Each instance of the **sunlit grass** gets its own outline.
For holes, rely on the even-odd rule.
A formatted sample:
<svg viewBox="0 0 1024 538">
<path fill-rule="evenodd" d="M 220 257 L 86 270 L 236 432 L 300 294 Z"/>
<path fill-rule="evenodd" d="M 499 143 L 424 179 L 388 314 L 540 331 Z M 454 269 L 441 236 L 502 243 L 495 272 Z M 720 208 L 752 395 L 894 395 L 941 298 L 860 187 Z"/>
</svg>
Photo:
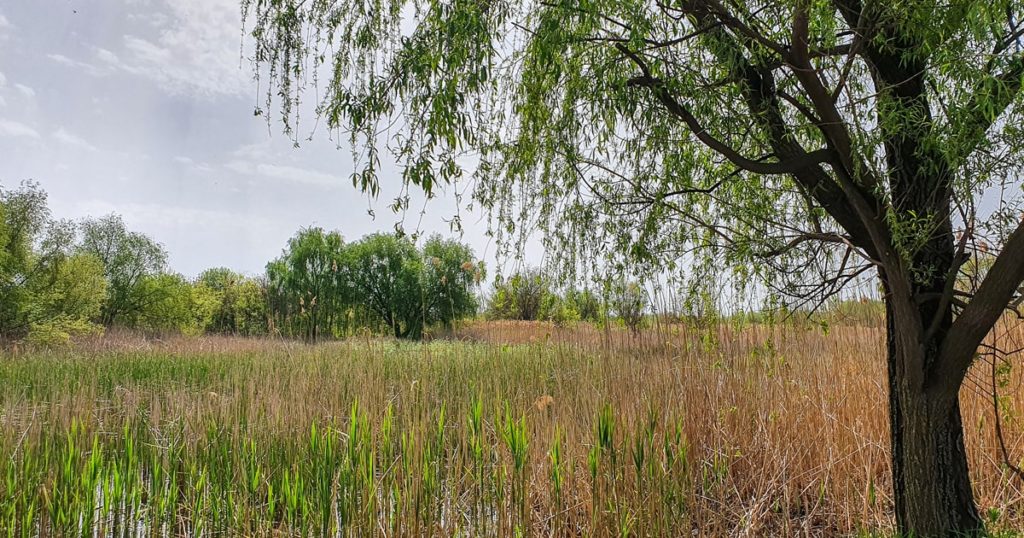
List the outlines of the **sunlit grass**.
<svg viewBox="0 0 1024 538">
<path fill-rule="evenodd" d="M 701 330 L 659 326 L 636 339 L 621 331 L 501 323 L 470 326 L 458 335 L 473 341 L 412 344 L 363 338 L 313 347 L 279 342 L 218 339 L 93 343 L 73 351 L 11 355 L 0 360 L 0 527 L 6 536 L 93 535 L 507 535 L 885 535 L 892 526 L 881 331 L 871 327 L 834 327 L 826 334 L 812 329 L 748 327 Z M 1024 526 L 1020 484 L 1002 466 L 991 428 L 991 400 L 969 387 L 964 394 L 965 421 L 978 500 L 995 529 Z M 1022 456 L 1021 404 L 1006 398 L 1004 428 L 1011 453 Z"/>
</svg>

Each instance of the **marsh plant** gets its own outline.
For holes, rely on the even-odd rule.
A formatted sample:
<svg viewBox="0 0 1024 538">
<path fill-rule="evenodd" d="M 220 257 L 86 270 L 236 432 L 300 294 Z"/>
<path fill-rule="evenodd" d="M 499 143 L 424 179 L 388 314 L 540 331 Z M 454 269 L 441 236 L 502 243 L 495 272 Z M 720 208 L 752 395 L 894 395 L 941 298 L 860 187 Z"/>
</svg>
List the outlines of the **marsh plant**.
<svg viewBox="0 0 1024 538">
<path fill-rule="evenodd" d="M 620 327 L 622 348 L 587 330 L 528 325 L 469 327 L 478 343 L 412 343 L 367 339 L 314 346 L 223 338 L 185 339 L 5 356 L 0 363 L 0 533 L 6 537 L 83 536 L 595 535 L 655 536 L 690 532 L 694 536 L 887 533 L 893 528 L 893 509 L 881 381 L 874 373 L 882 341 L 879 328 L 838 326 L 828 332 L 752 325 L 741 330 L 720 327 L 711 353 L 701 343 L 705 330 L 645 331 L 639 338 Z M 981 501 L 996 530 L 1024 525 L 1020 500 L 991 431 L 991 399 L 964 392 L 971 433 L 967 438 Z M 1020 455 L 1021 423 L 1002 420 L 1010 454 Z M 1003 417 L 1022 413 L 1021 405 L 1006 391 L 999 403 Z M 824 376 L 807 363 L 829 359 L 843 374 Z M 1019 383 L 1018 369 L 1002 369 L 999 382 Z M 541 344 L 519 343 L 529 332 L 546 334 Z M 769 346 L 776 361 L 763 359 Z"/>
</svg>

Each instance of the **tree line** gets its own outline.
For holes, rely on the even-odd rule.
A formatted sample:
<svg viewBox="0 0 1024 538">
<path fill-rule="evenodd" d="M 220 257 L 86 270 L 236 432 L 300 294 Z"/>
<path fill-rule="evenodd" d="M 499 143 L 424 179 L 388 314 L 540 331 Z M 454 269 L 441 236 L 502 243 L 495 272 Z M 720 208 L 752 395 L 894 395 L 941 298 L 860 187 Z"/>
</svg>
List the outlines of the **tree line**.
<svg viewBox="0 0 1024 538">
<path fill-rule="evenodd" d="M 347 244 L 339 232 L 314 227 L 302 229 L 290 239 L 279 257 L 267 264 L 264 275 L 247 276 L 222 267 L 208 269 L 192 280 L 168 269 L 166 249 L 147 235 L 129 229 L 118 214 L 75 221 L 52 218 L 46 194 L 35 182 L 25 182 L 15 189 L 0 188 L 0 340 L 60 345 L 79 335 L 96 334 L 115 327 L 154 333 L 261 335 L 276 335 L 315 341 L 367 330 L 403 338 L 420 338 L 428 328 L 449 326 L 456 320 L 475 315 L 480 305 L 476 291 L 485 274 L 483 263 L 476 260 L 470 246 L 434 235 L 418 247 L 409 238 L 376 233 Z"/>
<path fill-rule="evenodd" d="M 560 294 L 555 277 L 539 268 L 527 268 L 506 278 L 497 277 L 485 314 L 490 319 L 537 321 L 549 321 L 559 324 L 570 323 L 578 321 L 604 323 L 610 320 L 617 320 L 632 331 L 637 332 L 641 329 L 651 303 L 646 289 L 639 282 L 607 278 L 599 282 L 595 289 L 570 287 Z"/>
</svg>

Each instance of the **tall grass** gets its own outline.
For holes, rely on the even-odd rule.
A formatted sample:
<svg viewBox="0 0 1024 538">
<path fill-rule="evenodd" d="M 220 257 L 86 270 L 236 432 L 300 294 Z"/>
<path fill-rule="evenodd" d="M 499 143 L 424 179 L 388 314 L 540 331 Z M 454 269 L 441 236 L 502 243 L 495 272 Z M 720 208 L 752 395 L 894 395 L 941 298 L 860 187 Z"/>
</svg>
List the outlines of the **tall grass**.
<svg viewBox="0 0 1024 538">
<path fill-rule="evenodd" d="M 472 325 L 458 334 L 466 340 L 413 344 L 361 339 L 312 347 L 277 342 L 222 339 L 96 342 L 72 351 L 5 356 L 0 362 L 0 524 L 3 536 L 420 535 L 546 535 L 689 536 L 886 534 L 892 525 L 881 330 L 870 327 L 832 327 L 829 331 L 755 326 L 697 330 L 676 326 L 658 327 L 637 338 L 621 331 L 519 324 Z M 1004 467 L 994 433 L 992 396 L 969 384 L 963 396 L 969 454 L 978 500 L 995 528 L 1024 527 L 1021 482 Z M 1012 395 L 1019 373 L 1000 370 L 1002 433 L 1012 457 L 1024 457 L 1022 406 Z"/>
</svg>

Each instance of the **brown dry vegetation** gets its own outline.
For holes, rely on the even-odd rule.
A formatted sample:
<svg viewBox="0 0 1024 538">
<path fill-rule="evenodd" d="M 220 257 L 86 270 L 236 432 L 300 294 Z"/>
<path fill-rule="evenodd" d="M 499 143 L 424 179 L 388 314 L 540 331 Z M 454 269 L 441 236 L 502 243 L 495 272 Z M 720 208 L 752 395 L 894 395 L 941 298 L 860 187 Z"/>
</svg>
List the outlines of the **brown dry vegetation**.
<svg viewBox="0 0 1024 538">
<path fill-rule="evenodd" d="M 149 533 L 175 535 L 226 532 L 249 534 L 411 534 L 660 535 L 731 536 L 887 534 L 892 527 L 882 329 L 864 326 L 837 326 L 826 332 L 809 327 L 721 326 L 706 330 L 661 324 L 636 337 L 621 329 L 563 328 L 537 323 L 490 322 L 469 324 L 454 335 L 460 340 L 413 344 L 363 338 L 312 347 L 284 342 L 222 338 L 143 340 L 126 335 L 87 342 L 69 352 L 7 354 L 0 363 L 0 462 L 7 478 L 0 492 L 0 526 L 28 534 L 67 532 L 86 521 L 105 532 L 140 520 Z M 980 360 L 962 394 L 969 455 L 978 501 L 996 529 L 1023 528 L 1022 481 L 1004 466 L 993 423 L 990 363 Z M 1024 406 L 1015 395 L 1022 378 L 1018 368 L 999 370 L 1003 435 L 1013 462 L 1024 456 Z M 1022 328 L 1006 325 L 999 333 L 1007 350 L 1024 342 Z M 473 403 L 479 402 L 481 428 L 473 427 Z M 525 440 L 521 470 L 514 460 Z M 124 492 L 110 488 L 117 475 Z"/>
</svg>

